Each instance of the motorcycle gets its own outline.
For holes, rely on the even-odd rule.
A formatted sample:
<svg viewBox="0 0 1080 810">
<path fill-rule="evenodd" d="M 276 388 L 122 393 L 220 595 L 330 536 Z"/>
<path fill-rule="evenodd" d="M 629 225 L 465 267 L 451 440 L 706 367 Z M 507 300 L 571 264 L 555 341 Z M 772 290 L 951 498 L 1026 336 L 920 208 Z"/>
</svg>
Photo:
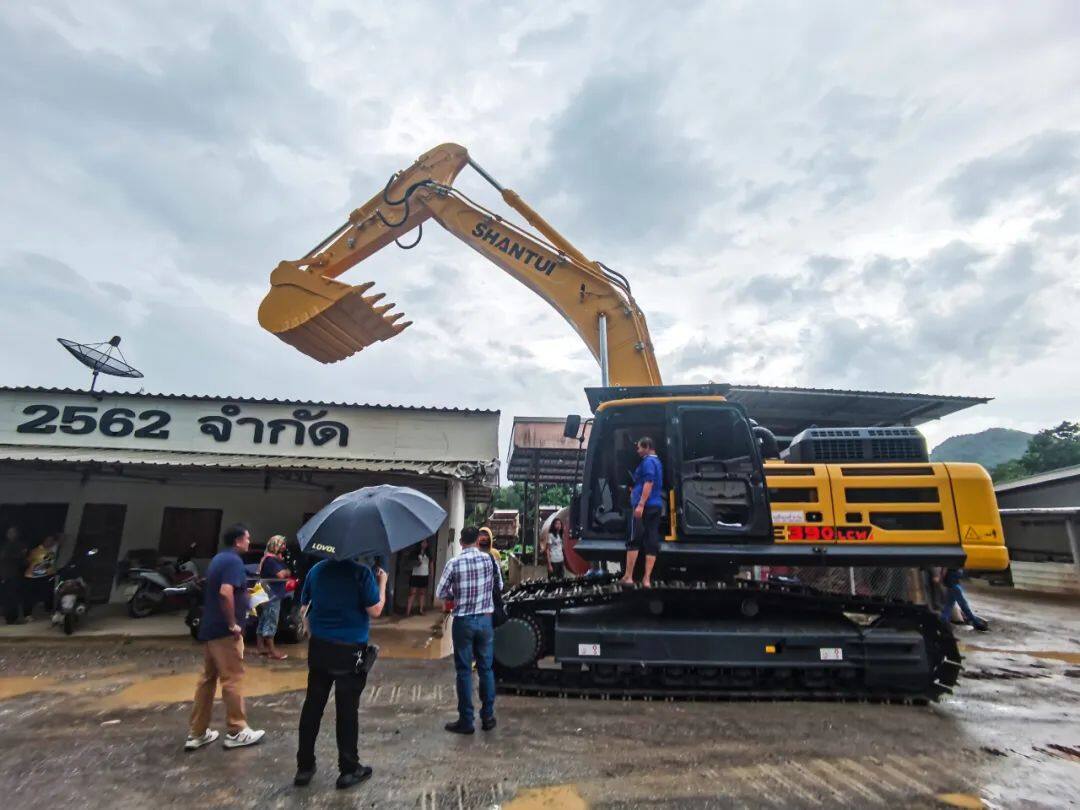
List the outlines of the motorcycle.
<svg viewBox="0 0 1080 810">
<path fill-rule="evenodd" d="M 306 639 L 307 633 L 301 613 L 298 592 L 300 584 L 296 576 L 285 579 L 285 590 L 287 595 L 283 598 L 276 639 L 280 643 L 301 643 Z M 200 578 L 187 584 L 169 589 L 170 596 L 187 599 L 188 608 L 185 620 L 193 639 L 198 640 L 204 605 L 205 578 Z M 246 642 L 254 642 L 258 621 L 254 614 L 249 616 L 244 626 L 244 634 Z"/>
<path fill-rule="evenodd" d="M 82 559 L 73 557 L 69 563 L 58 571 L 54 588 L 54 612 L 52 620 L 53 625 L 62 625 L 64 633 L 68 635 L 73 634 L 76 624 L 88 612 L 88 586 L 82 574 L 82 563 L 99 553 L 97 548 L 90 548 Z"/>
<path fill-rule="evenodd" d="M 133 618 L 143 618 L 155 612 L 172 608 L 181 608 L 187 605 L 189 601 L 186 586 L 199 578 L 199 570 L 192 557 L 196 547 L 193 543 L 187 554 L 180 556 L 174 561 L 162 561 L 155 567 L 130 567 L 126 574 L 130 584 L 134 586 L 128 601 L 128 613 Z"/>
<path fill-rule="evenodd" d="M 166 589 L 166 597 L 177 602 L 183 601 L 187 608 L 185 622 L 193 639 L 198 640 L 204 602 L 205 578 L 198 576 L 178 586 L 172 586 Z"/>
</svg>

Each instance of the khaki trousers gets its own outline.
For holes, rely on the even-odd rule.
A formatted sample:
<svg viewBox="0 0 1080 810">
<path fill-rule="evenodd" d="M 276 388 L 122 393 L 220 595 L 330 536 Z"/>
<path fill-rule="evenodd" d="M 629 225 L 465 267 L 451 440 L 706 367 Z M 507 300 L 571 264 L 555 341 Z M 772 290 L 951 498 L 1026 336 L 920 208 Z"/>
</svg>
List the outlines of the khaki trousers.
<svg viewBox="0 0 1080 810">
<path fill-rule="evenodd" d="M 204 667 L 196 688 L 190 723 L 191 736 L 202 736 L 209 727 L 218 680 L 221 684 L 222 696 L 226 708 L 228 733 L 234 734 L 247 727 L 242 688 L 244 672 L 244 643 L 242 639 L 231 636 L 212 640 L 205 644 Z"/>
</svg>

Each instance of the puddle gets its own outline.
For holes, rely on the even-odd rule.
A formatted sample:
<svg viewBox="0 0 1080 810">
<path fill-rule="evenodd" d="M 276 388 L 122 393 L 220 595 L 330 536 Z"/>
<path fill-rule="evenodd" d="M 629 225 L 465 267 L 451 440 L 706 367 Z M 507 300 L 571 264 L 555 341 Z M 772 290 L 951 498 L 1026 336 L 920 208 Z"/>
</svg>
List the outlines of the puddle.
<svg viewBox="0 0 1080 810">
<path fill-rule="evenodd" d="M 1018 655 L 1025 655 L 1036 658 L 1047 660 L 1057 660 L 1072 664 L 1080 664 L 1080 652 L 1044 651 L 989 648 L 972 645 L 964 645 L 966 650 L 972 651 Z"/>
<path fill-rule="evenodd" d="M 448 657 L 452 652 L 452 644 L 449 637 L 449 632 L 439 635 L 430 625 L 414 628 L 401 626 L 403 622 L 372 626 L 370 633 L 370 641 L 380 646 L 380 659 L 414 659 L 433 660 Z"/>
<path fill-rule="evenodd" d="M 962 808 L 969 810 L 981 810 L 987 806 L 979 796 L 973 794 L 957 793 L 946 793 L 942 794 L 938 794 L 936 798 L 941 802 L 951 807 Z"/>
<path fill-rule="evenodd" d="M 161 704 L 178 703 L 192 700 L 199 675 L 196 671 L 149 678 L 129 685 L 117 693 L 104 699 L 100 705 L 105 709 L 137 708 Z M 244 679 L 243 690 L 245 697 L 255 697 L 306 689 L 307 670 L 298 668 L 280 669 L 268 667 L 248 666 Z"/>
<path fill-rule="evenodd" d="M 55 691 L 61 686 L 57 680 L 47 677 L 13 676 L 0 678 L 0 701 L 31 693 L 46 691 Z"/>
<path fill-rule="evenodd" d="M 506 810 L 585 810 L 589 807 L 574 785 L 558 785 L 549 787 L 524 789 L 519 791 L 514 798 L 502 807 Z"/>
</svg>

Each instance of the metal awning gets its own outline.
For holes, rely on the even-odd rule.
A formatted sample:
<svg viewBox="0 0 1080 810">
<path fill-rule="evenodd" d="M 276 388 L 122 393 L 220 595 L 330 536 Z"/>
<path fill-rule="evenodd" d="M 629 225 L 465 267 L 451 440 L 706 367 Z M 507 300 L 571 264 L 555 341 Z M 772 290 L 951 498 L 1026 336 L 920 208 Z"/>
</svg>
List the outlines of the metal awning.
<svg viewBox="0 0 1080 810">
<path fill-rule="evenodd" d="M 461 480 L 466 483 L 468 497 L 473 500 L 487 500 L 498 479 L 498 462 L 398 460 L 211 453 L 122 449 L 47 447 L 31 445 L 0 445 L 0 462 L 31 466 L 62 467 L 104 472 L 130 466 L 189 470 L 204 469 L 258 472 L 301 471 L 373 473 L 422 475 Z"/>
<path fill-rule="evenodd" d="M 564 418 L 556 417 L 515 417 L 513 425 L 508 460 L 507 478 L 513 482 L 526 482 L 542 486 L 567 485 L 574 483 L 575 468 L 580 473 L 580 465 L 584 464 L 584 452 L 581 448 L 587 446 L 591 423 L 585 424 L 585 441 L 582 446 L 575 440 L 563 436 Z"/>
<path fill-rule="evenodd" d="M 749 416 L 771 430 L 779 437 L 792 437 L 808 427 L 863 427 L 917 425 L 943 417 L 976 405 L 989 402 L 990 398 L 980 397 L 833 389 L 761 386 L 732 384 L 726 395 L 729 400 L 743 404 Z"/>
</svg>

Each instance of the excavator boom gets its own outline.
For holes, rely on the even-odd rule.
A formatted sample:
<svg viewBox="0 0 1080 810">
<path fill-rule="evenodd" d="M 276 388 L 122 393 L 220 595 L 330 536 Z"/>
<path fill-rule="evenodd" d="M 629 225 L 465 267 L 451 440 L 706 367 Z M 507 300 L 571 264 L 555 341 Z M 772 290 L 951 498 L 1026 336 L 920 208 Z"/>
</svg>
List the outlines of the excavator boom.
<svg viewBox="0 0 1080 810">
<path fill-rule="evenodd" d="M 271 276 L 272 287 L 259 309 L 260 324 L 278 337 L 323 363 L 341 360 L 375 342 L 395 336 L 410 324 L 378 295 L 364 295 L 373 284 L 350 286 L 334 280 L 354 265 L 431 219 L 543 298 L 563 316 L 583 340 L 606 374 L 605 383 L 624 385 L 659 385 L 661 380 L 644 315 L 635 302 L 626 279 L 598 262 L 592 262 L 511 190 L 503 188 L 469 158 L 465 148 L 446 143 L 421 156 L 411 167 L 393 176 L 385 189 L 349 215 L 349 220 L 301 260 L 281 262 Z M 451 185 L 465 165 L 472 165 L 541 236 L 536 236 L 481 207 Z"/>
</svg>

